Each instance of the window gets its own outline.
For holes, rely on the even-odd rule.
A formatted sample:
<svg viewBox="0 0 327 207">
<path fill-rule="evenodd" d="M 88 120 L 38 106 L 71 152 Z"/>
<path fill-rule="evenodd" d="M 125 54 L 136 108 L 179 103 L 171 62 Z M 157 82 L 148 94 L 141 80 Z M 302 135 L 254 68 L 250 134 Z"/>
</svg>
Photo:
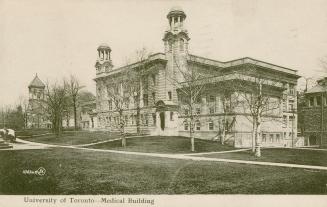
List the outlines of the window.
<svg viewBox="0 0 327 207">
<path fill-rule="evenodd" d="M 145 126 L 148 126 L 148 114 L 145 114 L 144 117 Z"/>
<path fill-rule="evenodd" d="M 209 113 L 212 114 L 214 114 L 214 107 L 210 107 L 209 109 Z"/>
<path fill-rule="evenodd" d="M 289 127 L 293 127 L 294 125 L 294 116 L 289 116 Z"/>
<path fill-rule="evenodd" d="M 200 108 L 196 108 L 196 114 L 201 114 L 201 109 Z"/>
<path fill-rule="evenodd" d="M 309 107 L 313 107 L 314 105 L 314 97 L 310 97 L 309 102 Z"/>
<path fill-rule="evenodd" d="M 153 125 L 156 126 L 156 114 L 154 112 L 152 115 L 153 121 Z"/>
<path fill-rule="evenodd" d="M 152 74 L 152 77 L 153 85 L 156 85 L 156 78 L 155 74 Z"/>
<path fill-rule="evenodd" d="M 143 94 L 143 102 L 144 106 L 148 106 L 148 95 L 147 94 Z"/>
<path fill-rule="evenodd" d="M 171 100 L 172 100 L 172 92 L 170 91 L 168 91 L 168 99 Z"/>
<path fill-rule="evenodd" d="M 171 121 L 175 120 L 173 118 L 174 112 L 170 112 L 170 121 Z"/>
<path fill-rule="evenodd" d="M 215 97 L 212 95 L 210 95 L 209 98 L 209 102 L 215 102 Z"/>
<path fill-rule="evenodd" d="M 317 96 L 316 99 L 316 106 L 321 106 L 321 96 Z"/>
<path fill-rule="evenodd" d="M 184 114 L 187 115 L 189 114 L 189 110 L 188 109 L 184 109 Z"/>
<path fill-rule="evenodd" d="M 143 89 L 146 90 L 148 89 L 148 77 L 149 76 L 145 75 L 142 77 L 142 81 Z"/>
<path fill-rule="evenodd" d="M 289 109 L 288 107 L 289 111 L 293 111 L 294 109 L 294 100 L 289 100 L 289 105 L 288 103 Z"/>
<path fill-rule="evenodd" d="M 283 127 L 286 128 L 287 126 L 287 116 L 284 115 L 283 118 Z"/>
<path fill-rule="evenodd" d="M 280 140 L 280 134 L 276 134 L 276 142 L 278 142 L 279 144 Z"/>
<path fill-rule="evenodd" d="M 269 138 L 270 143 L 272 143 L 274 138 L 274 136 L 275 135 L 271 134 L 270 133 Z"/>
<path fill-rule="evenodd" d="M 188 122 L 186 120 L 184 123 L 184 130 L 188 130 Z"/>
<path fill-rule="evenodd" d="M 208 126 L 209 130 L 214 130 L 214 126 L 213 121 L 209 121 Z"/>
<path fill-rule="evenodd" d="M 125 126 L 129 125 L 128 124 L 128 117 L 129 116 L 125 115 Z"/>
<path fill-rule="evenodd" d="M 266 134 L 262 134 L 262 142 L 266 142 L 267 141 L 266 138 Z"/>
<path fill-rule="evenodd" d="M 124 100 L 125 108 L 128 109 L 129 107 L 129 98 L 128 97 L 124 98 Z"/>
<path fill-rule="evenodd" d="M 196 130 L 198 130 L 198 132 L 201 128 L 201 124 L 199 120 L 197 120 L 195 124 L 196 126 Z"/>
<path fill-rule="evenodd" d="M 156 97 L 156 93 L 154 92 L 152 92 L 152 96 L 154 104 L 155 104 Z"/>
</svg>

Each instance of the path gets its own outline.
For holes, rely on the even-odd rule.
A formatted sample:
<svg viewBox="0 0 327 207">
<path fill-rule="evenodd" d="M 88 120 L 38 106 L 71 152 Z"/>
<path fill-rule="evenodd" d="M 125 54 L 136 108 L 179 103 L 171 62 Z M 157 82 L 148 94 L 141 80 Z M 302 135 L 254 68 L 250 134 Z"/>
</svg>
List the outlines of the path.
<svg viewBox="0 0 327 207">
<path fill-rule="evenodd" d="M 172 154 L 152 153 L 136 152 L 122 151 L 114 150 L 100 149 L 86 148 L 78 146 L 72 146 L 54 145 L 37 143 L 19 139 L 15 139 L 19 142 L 21 142 L 29 144 L 39 145 L 45 147 L 53 147 L 66 148 L 82 150 L 86 151 L 105 152 L 131 155 L 142 156 L 154 157 L 165 158 L 176 159 L 187 160 L 200 161 L 223 162 L 229 163 L 246 164 L 254 165 L 271 166 L 283 167 L 296 168 L 304 169 L 323 170 L 327 170 L 327 167 L 323 166 L 303 165 L 298 164 L 278 163 L 272 162 L 250 161 L 242 160 L 226 159 L 216 158 L 200 157 L 196 157 L 189 154 Z M 241 149 L 244 150 L 249 150 L 247 149 Z M 198 155 L 201 153 L 197 154 Z"/>
</svg>

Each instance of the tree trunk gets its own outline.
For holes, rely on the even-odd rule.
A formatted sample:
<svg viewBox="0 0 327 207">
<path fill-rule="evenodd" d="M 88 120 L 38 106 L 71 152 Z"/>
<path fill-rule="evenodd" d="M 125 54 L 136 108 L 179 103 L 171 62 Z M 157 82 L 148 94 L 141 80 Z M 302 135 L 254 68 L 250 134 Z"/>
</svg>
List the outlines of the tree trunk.
<svg viewBox="0 0 327 207">
<path fill-rule="evenodd" d="M 74 128 L 76 132 L 77 130 L 78 127 L 77 126 L 77 112 L 76 105 L 76 101 L 75 99 L 73 104 L 74 116 Z"/>
<path fill-rule="evenodd" d="M 221 139 L 221 143 L 223 146 L 226 139 L 226 117 L 224 114 L 223 125 L 222 123 L 223 127 Z"/>
<path fill-rule="evenodd" d="M 140 125 L 140 108 L 141 107 L 137 106 L 136 121 L 137 135 L 140 135 L 141 134 Z"/>
<path fill-rule="evenodd" d="M 192 122 L 194 122 L 193 118 L 191 118 L 190 123 L 190 131 L 191 145 L 191 151 L 194 152 L 195 151 L 194 136 L 194 123 Z"/>
<path fill-rule="evenodd" d="M 256 123 L 255 141 L 255 157 L 261 157 L 261 153 L 260 138 L 261 128 L 261 124 L 260 117 L 258 117 Z"/>
<path fill-rule="evenodd" d="M 253 127 L 252 134 L 251 139 L 252 137 L 252 151 L 254 154 L 255 150 L 255 143 L 256 129 L 256 125 L 254 117 L 253 119 Z"/>
</svg>

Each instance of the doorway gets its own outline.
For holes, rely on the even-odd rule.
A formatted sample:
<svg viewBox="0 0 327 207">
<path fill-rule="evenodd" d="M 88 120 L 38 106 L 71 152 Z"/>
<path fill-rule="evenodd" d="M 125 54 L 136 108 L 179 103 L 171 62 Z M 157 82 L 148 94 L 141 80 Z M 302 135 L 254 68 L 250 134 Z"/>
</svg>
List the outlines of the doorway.
<svg viewBox="0 0 327 207">
<path fill-rule="evenodd" d="M 164 130 L 165 126 L 165 112 L 160 112 L 160 125 L 162 130 Z"/>
</svg>

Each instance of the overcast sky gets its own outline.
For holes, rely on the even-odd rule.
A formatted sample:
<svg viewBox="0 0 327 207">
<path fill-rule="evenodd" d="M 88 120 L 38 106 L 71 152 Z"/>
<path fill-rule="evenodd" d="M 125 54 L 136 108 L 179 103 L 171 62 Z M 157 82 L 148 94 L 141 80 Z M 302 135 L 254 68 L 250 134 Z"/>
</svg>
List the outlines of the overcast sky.
<svg viewBox="0 0 327 207">
<path fill-rule="evenodd" d="M 76 75 L 89 91 L 95 92 L 95 70 L 94 66 L 97 56 L 97 46 L 102 43 L 107 43 L 112 49 L 112 59 L 115 67 L 121 66 L 127 56 L 134 54 L 135 50 L 145 47 L 151 52 L 163 52 L 162 38 L 168 23 L 166 16 L 170 8 L 174 6 L 181 6 L 187 15 L 186 24 L 191 39 L 189 45 L 190 53 L 222 61 L 226 61 L 247 56 L 297 70 L 300 75 L 304 75 L 308 77 L 321 75 L 319 60 L 327 55 L 327 0 L 238 0 L 204 1 L 151 1 L 141 0 L 129 1 L 81 0 L 50 1 L 40 0 L 0 0 L 0 105 L 15 103 L 20 95 L 27 95 L 27 87 L 36 73 L 45 82 L 59 80 L 64 76 Z"/>
</svg>

